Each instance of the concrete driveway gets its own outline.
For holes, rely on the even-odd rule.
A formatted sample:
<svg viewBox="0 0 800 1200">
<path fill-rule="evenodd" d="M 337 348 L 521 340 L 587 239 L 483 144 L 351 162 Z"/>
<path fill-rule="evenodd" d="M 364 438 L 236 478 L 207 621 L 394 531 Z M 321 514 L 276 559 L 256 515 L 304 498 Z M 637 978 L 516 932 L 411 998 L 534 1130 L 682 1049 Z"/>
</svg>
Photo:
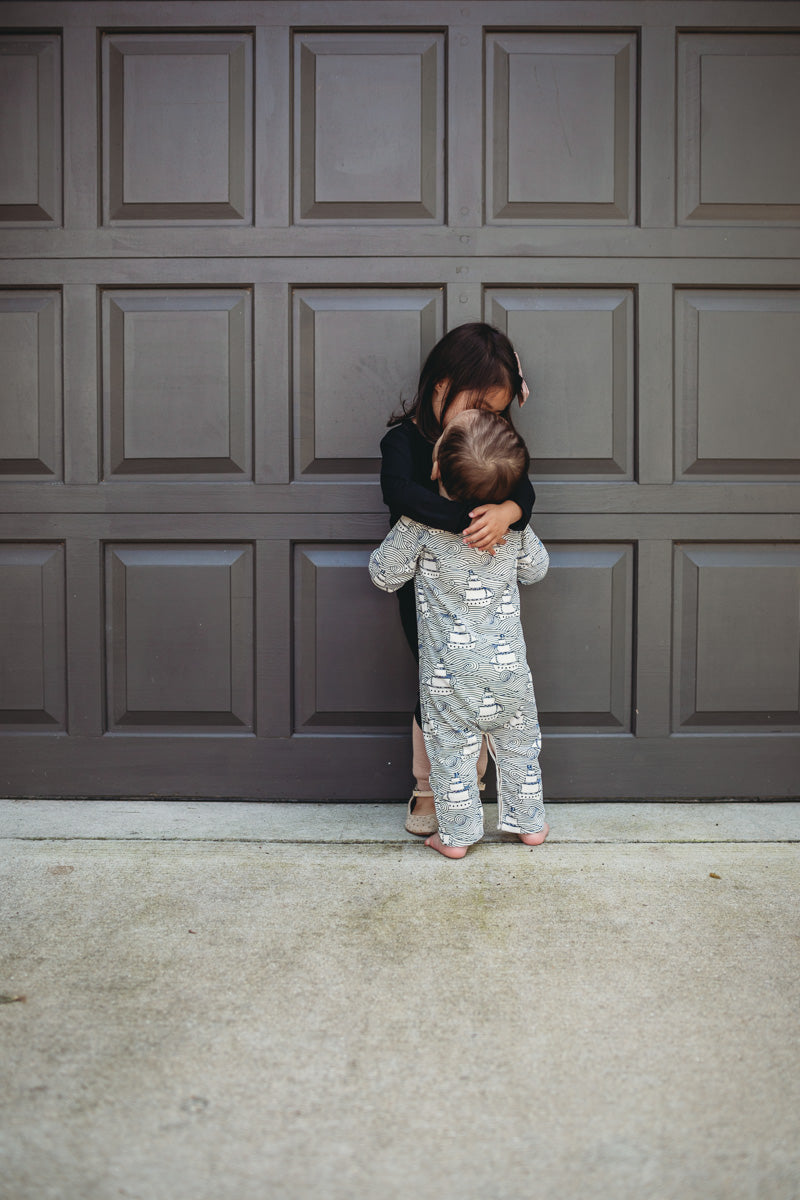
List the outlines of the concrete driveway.
<svg viewBox="0 0 800 1200">
<path fill-rule="evenodd" d="M 551 840 L 532 850 L 508 835 L 492 835 L 459 863 L 446 860 L 403 832 L 401 805 L 0 801 L 0 1028 L 3 1080 L 0 1096 L 0 1195 L 7 1200 L 548 1200 L 798 1200 L 800 1185 L 800 803 L 550 805 Z"/>
</svg>

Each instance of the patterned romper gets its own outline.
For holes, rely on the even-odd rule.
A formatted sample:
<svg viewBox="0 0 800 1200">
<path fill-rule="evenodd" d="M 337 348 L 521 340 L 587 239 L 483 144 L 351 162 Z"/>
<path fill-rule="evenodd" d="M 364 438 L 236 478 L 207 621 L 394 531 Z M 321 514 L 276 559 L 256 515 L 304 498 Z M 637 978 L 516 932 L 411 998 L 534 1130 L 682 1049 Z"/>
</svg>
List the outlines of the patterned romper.
<svg viewBox="0 0 800 1200">
<path fill-rule="evenodd" d="M 481 839 L 483 832 L 483 812 L 478 788 L 476 766 L 484 733 L 497 766 L 499 829 L 515 832 L 539 832 L 545 824 L 538 758 L 541 740 L 533 688 L 521 623 L 518 583 L 531 584 L 545 576 L 549 562 L 547 551 L 530 527 L 521 532 L 510 530 L 494 556 L 465 546 L 460 536 L 401 517 L 370 559 L 370 575 L 377 587 L 391 593 L 415 576 L 419 637 L 422 726 L 430 762 L 440 839 L 444 845 L 467 846 Z"/>
</svg>

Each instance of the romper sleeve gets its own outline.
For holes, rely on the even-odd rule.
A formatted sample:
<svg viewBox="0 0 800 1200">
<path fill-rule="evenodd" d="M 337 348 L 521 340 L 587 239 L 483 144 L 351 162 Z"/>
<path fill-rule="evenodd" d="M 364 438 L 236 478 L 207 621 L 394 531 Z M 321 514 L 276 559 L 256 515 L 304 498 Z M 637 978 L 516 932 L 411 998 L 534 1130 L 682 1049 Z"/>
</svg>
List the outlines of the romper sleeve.
<svg viewBox="0 0 800 1200">
<path fill-rule="evenodd" d="M 397 425 L 386 434 L 380 443 L 382 456 L 380 479 L 383 499 L 392 514 L 401 514 L 419 523 L 458 534 L 470 524 L 469 511 L 472 505 L 452 501 L 443 497 L 414 480 L 414 462 L 408 434 L 402 425 Z"/>
<path fill-rule="evenodd" d="M 417 561 L 425 541 L 426 530 L 423 526 L 402 516 L 377 549 L 372 552 L 369 562 L 369 570 L 372 581 L 378 587 L 387 592 L 397 591 L 403 584 L 412 579 L 416 572 Z"/>
<path fill-rule="evenodd" d="M 549 556 L 547 550 L 529 525 L 523 532 L 520 548 L 517 555 L 517 577 L 520 584 L 526 585 L 535 583 L 542 579 L 547 572 L 549 564 Z"/>
</svg>

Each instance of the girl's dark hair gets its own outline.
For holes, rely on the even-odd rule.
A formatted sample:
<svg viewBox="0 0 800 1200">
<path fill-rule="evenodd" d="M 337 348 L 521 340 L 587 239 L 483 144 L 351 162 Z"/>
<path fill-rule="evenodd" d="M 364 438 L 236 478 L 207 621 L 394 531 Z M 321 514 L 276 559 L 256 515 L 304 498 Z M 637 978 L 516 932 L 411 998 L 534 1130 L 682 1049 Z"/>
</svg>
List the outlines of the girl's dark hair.
<svg viewBox="0 0 800 1200">
<path fill-rule="evenodd" d="M 409 417 L 414 417 L 421 433 L 431 442 L 436 441 L 443 429 L 441 418 L 457 395 L 462 392 L 470 392 L 474 401 L 473 407 L 480 408 L 482 397 L 490 390 L 498 387 L 508 389 L 512 398 L 520 393 L 522 381 L 512 344 L 502 331 L 486 323 L 474 322 L 460 325 L 444 335 L 429 354 L 422 369 L 416 394 L 413 400 L 389 420 L 390 427 Z M 441 413 L 438 420 L 433 409 L 433 397 L 436 384 L 447 381 L 448 386 L 443 398 Z M 505 414 L 506 420 L 510 421 L 510 414 Z"/>
<path fill-rule="evenodd" d="M 476 411 L 467 419 L 454 419 L 447 427 L 438 444 L 437 458 L 441 480 L 449 497 L 462 503 L 473 501 L 484 504 L 506 501 L 520 480 L 529 471 L 530 459 L 523 439 L 502 415 L 487 411 Z"/>
</svg>

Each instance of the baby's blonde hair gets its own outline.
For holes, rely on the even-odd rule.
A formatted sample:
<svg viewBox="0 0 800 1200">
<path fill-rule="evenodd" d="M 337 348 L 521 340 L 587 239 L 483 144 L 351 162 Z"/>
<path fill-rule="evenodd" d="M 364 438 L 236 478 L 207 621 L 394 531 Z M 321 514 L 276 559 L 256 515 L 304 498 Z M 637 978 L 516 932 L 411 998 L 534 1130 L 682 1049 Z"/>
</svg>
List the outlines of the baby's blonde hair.
<svg viewBox="0 0 800 1200">
<path fill-rule="evenodd" d="M 507 500 L 516 486 L 529 469 L 530 458 L 523 439 L 504 417 L 485 410 L 475 409 L 461 414 L 447 425 L 437 447 L 437 458 L 441 480 L 449 497 L 459 502 L 500 503 Z"/>
</svg>

